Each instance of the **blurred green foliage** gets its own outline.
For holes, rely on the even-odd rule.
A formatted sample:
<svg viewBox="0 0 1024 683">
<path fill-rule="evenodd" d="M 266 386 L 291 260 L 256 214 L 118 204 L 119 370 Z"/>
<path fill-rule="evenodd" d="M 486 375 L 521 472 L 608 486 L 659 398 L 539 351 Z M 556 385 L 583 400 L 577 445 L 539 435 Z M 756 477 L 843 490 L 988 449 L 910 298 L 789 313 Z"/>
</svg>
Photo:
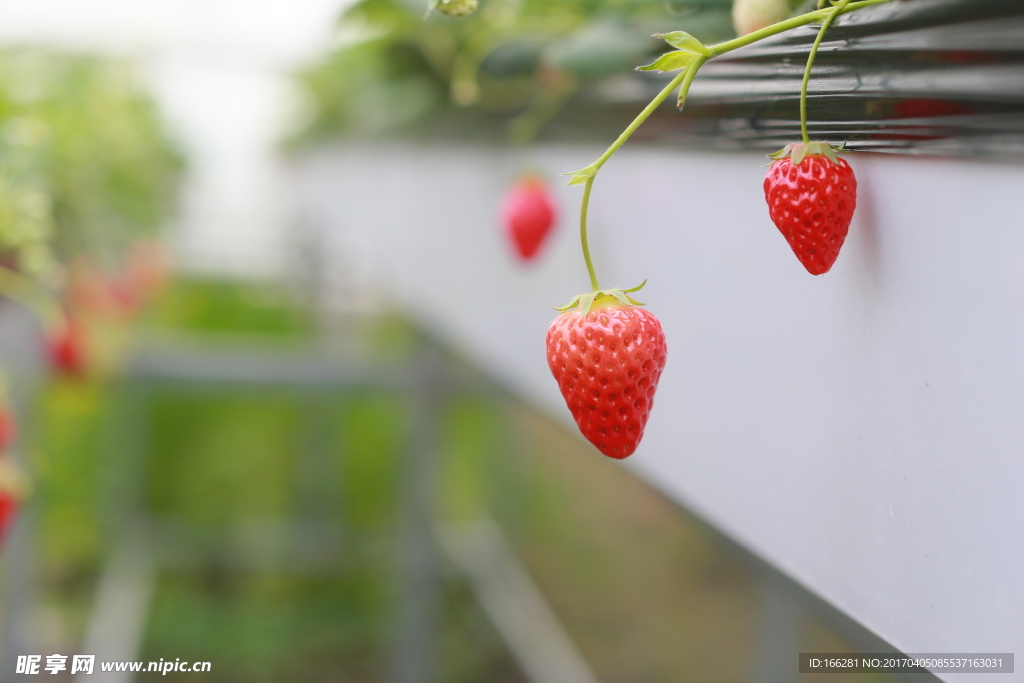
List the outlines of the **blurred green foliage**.
<svg viewBox="0 0 1024 683">
<path fill-rule="evenodd" d="M 210 681 L 377 681 L 385 679 L 394 642 L 400 463 L 408 438 L 408 397 L 393 391 L 311 392 L 273 387 L 208 391 L 188 386 L 139 383 L 126 380 L 111 383 L 55 382 L 39 399 L 34 444 L 42 578 L 47 602 L 63 616 L 67 636 L 77 643 L 87 620 L 97 576 L 117 540 L 119 524 L 143 521 L 130 514 L 135 504 L 145 512 L 146 536 L 162 567 L 140 657 L 150 660 L 173 657 L 214 662 Z M 313 333 L 305 309 L 276 287 L 223 281 L 181 280 L 162 295 L 145 322 L 151 333 L 181 333 L 233 344 L 311 340 Z M 472 683 L 481 680 L 519 682 L 498 639 L 464 587 L 446 589 L 443 640 L 445 681 Z M 453 453 L 474 452 L 487 443 L 487 411 L 469 404 L 454 407 L 447 432 Z M 409 327 L 387 317 L 367 333 L 375 344 L 392 350 L 408 347 Z M 306 564 L 285 538 L 301 538 L 306 523 L 323 526 L 332 536 Z M 451 475 L 464 486 L 474 485 L 458 468 Z"/>
<path fill-rule="evenodd" d="M 104 550 L 100 542 L 108 531 L 100 517 L 103 492 L 110 482 L 100 470 L 109 464 L 104 455 L 124 447 L 123 426 L 133 421 L 137 397 L 121 382 L 70 380 L 55 380 L 41 395 L 33 423 L 34 468 L 40 481 L 39 495 L 45 511 L 43 541 L 47 562 L 69 576 L 89 571 Z M 305 312 L 276 288 L 216 280 L 181 280 L 175 281 L 154 304 L 144 323 L 151 332 L 231 333 L 290 339 L 307 338 L 311 330 Z M 238 434 L 244 439 L 256 434 L 272 443 L 294 418 L 280 413 L 280 401 L 274 396 L 262 402 L 243 397 L 240 406 L 228 401 L 206 405 L 203 398 L 183 400 L 172 395 L 157 401 L 154 414 L 147 418 L 158 431 L 153 442 L 161 446 L 156 455 L 179 446 L 183 449 L 164 467 L 175 468 L 174 460 L 187 459 L 196 447 L 209 456 L 213 446 L 205 441 L 223 439 L 230 443 L 226 457 L 216 452 L 202 480 L 214 473 L 219 461 L 235 453 L 245 459 L 247 450 L 267 451 L 262 442 L 243 448 L 231 436 L 231 425 L 239 425 Z M 182 508 L 160 488 L 175 478 L 157 479 L 149 491 L 160 506 Z M 215 518 L 219 495 L 209 501 L 199 496 L 190 499 L 212 507 L 194 514 Z M 251 416 L 266 412 L 266 422 L 261 422 L 258 431 L 246 426 Z M 257 491 L 254 495 L 274 498 L 266 492 Z M 274 468 L 272 459 L 263 467 Z M 219 436 L 227 427 L 228 436 Z M 204 485 L 193 481 L 192 487 Z"/>
<path fill-rule="evenodd" d="M 296 305 L 288 293 L 280 288 L 223 280 L 179 279 L 154 302 L 145 322 L 148 327 L 155 329 L 168 329 L 186 332 L 248 334 L 279 337 L 307 337 L 313 333 L 313 324 L 308 311 Z"/>
<path fill-rule="evenodd" d="M 168 214 L 182 162 L 167 139 L 151 100 L 142 92 L 131 65 L 114 59 L 20 49 L 0 52 L 0 251 L 9 263 L 33 274 L 42 274 L 58 259 L 83 252 L 111 260 L 128 243 L 159 228 Z"/>
<path fill-rule="evenodd" d="M 116 524 L 145 524 L 146 540 L 161 564 L 140 658 L 213 662 L 205 681 L 225 683 L 269 683 L 279 681 L 369 683 L 388 679 L 398 614 L 403 452 L 411 440 L 409 396 L 395 390 L 307 391 L 277 387 L 223 388 L 124 381 L 111 384 L 56 382 L 40 399 L 34 437 L 42 594 L 63 623 L 64 643 L 52 651 L 75 651 L 89 616 L 98 574 L 117 537 Z M 511 399 L 452 394 L 441 412 L 437 509 L 441 523 L 472 521 L 483 513 L 494 518 L 600 680 L 727 683 L 751 679 L 757 649 L 758 599 L 756 576 L 750 568 L 715 543 L 701 526 L 614 461 L 600 457 L 577 435 Z M 223 335 L 244 332 L 253 343 L 268 336 L 310 340 L 314 334 L 301 307 L 271 287 L 208 281 L 177 283 L 153 311 L 152 329 Z M 522 683 L 524 679 L 464 577 L 447 564 L 439 585 L 438 678 L 446 683 Z M 849 646 L 823 625 L 809 621 L 801 635 L 800 651 L 848 652 Z M 409 336 L 410 328 L 386 317 L 369 335 L 376 341 Z M 294 544 L 312 529 L 320 529 L 312 544 Z M 855 676 L 836 674 L 829 683 L 852 683 Z M 156 674 L 141 674 L 140 681 L 164 679 Z"/>
<path fill-rule="evenodd" d="M 419 0 L 361 0 L 344 13 L 339 25 L 340 47 L 299 77 L 313 105 L 313 117 L 299 140 L 313 140 L 342 133 L 362 136 L 437 129 L 438 125 L 465 133 L 467 124 L 479 129 L 504 127 L 515 141 L 530 141 L 565 105 L 586 107 L 600 96 L 601 89 L 625 77 L 644 78 L 631 71 L 667 49 L 663 42 L 649 38 L 653 33 L 685 29 L 707 43 L 734 36 L 729 15 L 731 0 L 698 0 L 689 3 L 670 0 L 483 0 L 480 10 L 466 19 L 451 19 L 434 12 L 424 19 L 426 3 Z"/>
</svg>

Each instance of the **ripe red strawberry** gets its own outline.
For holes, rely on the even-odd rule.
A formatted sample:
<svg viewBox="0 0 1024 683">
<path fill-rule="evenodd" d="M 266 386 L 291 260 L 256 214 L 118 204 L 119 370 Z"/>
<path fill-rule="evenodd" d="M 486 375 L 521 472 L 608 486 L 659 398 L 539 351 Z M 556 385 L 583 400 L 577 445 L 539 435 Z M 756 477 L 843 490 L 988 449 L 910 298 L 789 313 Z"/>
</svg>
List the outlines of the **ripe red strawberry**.
<svg viewBox="0 0 1024 683">
<path fill-rule="evenodd" d="M 83 325 L 75 319 L 69 316 L 66 320 L 48 340 L 48 351 L 52 367 L 61 374 L 72 377 L 80 377 L 85 374 L 87 367 L 86 331 Z"/>
<path fill-rule="evenodd" d="M 606 290 L 576 297 L 552 323 L 547 334 L 547 356 L 550 369 L 582 434 L 603 453 L 611 458 L 622 459 L 632 454 L 642 438 L 659 380 L 666 361 L 666 340 L 659 321 L 653 314 L 637 305 L 623 290 Z"/>
<path fill-rule="evenodd" d="M 0 458 L 0 544 L 3 541 L 12 525 L 19 506 L 26 494 L 27 487 L 23 476 L 13 462 L 6 458 Z"/>
<path fill-rule="evenodd" d="M 556 211 L 547 189 L 538 178 L 528 177 L 517 182 L 506 197 L 502 206 L 502 216 L 505 229 L 518 257 L 526 263 L 536 257 L 556 221 Z"/>
<path fill-rule="evenodd" d="M 828 272 L 834 263 L 847 235 L 856 205 L 856 177 L 846 160 L 836 157 L 836 149 L 826 143 L 811 142 L 790 145 L 771 157 L 776 159 L 769 169 L 764 182 L 764 190 L 771 218 L 808 272 L 818 275 Z"/>
<path fill-rule="evenodd" d="M 0 543 L 2 543 L 12 525 L 17 512 L 19 501 L 9 492 L 4 490 L 0 490 Z"/>
</svg>

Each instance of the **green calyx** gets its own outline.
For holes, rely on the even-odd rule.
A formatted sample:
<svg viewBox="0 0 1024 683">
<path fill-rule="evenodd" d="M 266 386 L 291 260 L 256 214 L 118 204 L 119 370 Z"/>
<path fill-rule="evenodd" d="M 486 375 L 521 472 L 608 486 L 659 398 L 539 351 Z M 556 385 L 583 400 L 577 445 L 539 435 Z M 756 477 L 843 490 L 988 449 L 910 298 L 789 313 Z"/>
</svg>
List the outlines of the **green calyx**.
<svg viewBox="0 0 1024 683">
<path fill-rule="evenodd" d="M 627 306 L 638 305 L 645 305 L 628 295 L 638 291 L 646 285 L 646 279 L 639 285 L 629 289 L 609 289 L 590 292 L 576 296 L 568 303 L 554 309 L 564 313 L 578 307 L 580 314 L 585 317 L 594 306 L 615 301 Z"/>
<path fill-rule="evenodd" d="M 825 156 L 833 163 L 838 164 L 838 159 L 835 155 L 840 152 L 847 153 L 842 147 L 837 148 L 826 142 L 810 142 L 806 143 L 791 143 L 775 153 L 768 155 L 772 160 L 778 160 L 786 158 L 790 158 L 793 165 L 799 165 L 803 159 L 809 156 Z"/>
</svg>

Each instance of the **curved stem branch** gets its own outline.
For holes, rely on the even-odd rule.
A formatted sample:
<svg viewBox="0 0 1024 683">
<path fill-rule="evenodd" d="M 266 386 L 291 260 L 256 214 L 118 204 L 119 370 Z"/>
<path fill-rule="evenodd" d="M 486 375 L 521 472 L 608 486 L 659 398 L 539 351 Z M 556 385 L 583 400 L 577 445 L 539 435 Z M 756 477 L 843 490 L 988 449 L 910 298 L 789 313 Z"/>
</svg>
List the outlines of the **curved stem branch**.
<svg viewBox="0 0 1024 683">
<path fill-rule="evenodd" d="M 817 10 L 780 22 L 738 38 L 708 47 L 710 54 L 706 56 L 701 56 L 688 68 L 678 73 L 640 113 L 601 156 L 587 168 L 593 168 L 595 174 L 661 104 L 670 93 L 686 81 L 687 89 L 702 64 L 722 54 L 735 50 L 779 33 L 823 20 L 829 24 L 839 15 L 869 6 L 884 3 L 890 0 L 861 0 L 857 2 L 846 1 L 838 6 L 822 10 Z M 681 90 L 680 95 L 681 99 L 685 99 L 685 90 Z"/>
<path fill-rule="evenodd" d="M 711 57 L 701 56 L 684 72 L 684 77 L 680 86 L 679 93 L 677 100 L 677 109 L 682 110 L 684 106 L 688 92 L 693 80 L 701 66 Z"/>
<path fill-rule="evenodd" d="M 597 161 L 592 164 L 595 170 L 595 174 L 588 178 L 585 185 L 581 209 L 581 239 L 585 261 L 593 290 L 598 291 L 599 287 L 589 250 L 587 235 L 586 221 L 590 195 L 597 170 L 618 150 L 660 104 L 678 87 L 680 88 L 678 106 L 681 108 L 693 79 L 702 64 L 709 58 L 701 55 L 691 66 L 677 74 L 661 92 L 653 99 Z"/>
<path fill-rule="evenodd" d="M 815 54 L 826 30 L 839 15 L 866 7 L 884 3 L 890 0 L 842 0 L 831 8 L 817 10 L 782 21 L 755 32 L 707 48 L 709 54 L 699 56 L 690 66 L 676 75 L 640 113 L 599 158 L 576 176 L 586 175 L 580 218 L 581 241 L 590 280 L 594 291 L 600 290 L 588 246 L 586 221 L 591 190 L 598 171 L 675 89 L 679 88 L 678 107 L 682 108 L 691 83 L 700 67 L 710 59 L 788 30 L 821 21 L 822 27 L 810 53 L 801 90 L 801 122 L 804 141 L 809 142 L 806 130 L 806 89 Z"/>
<path fill-rule="evenodd" d="M 725 42 L 708 47 L 712 58 L 751 44 L 791 29 L 824 20 L 836 9 L 832 8 L 820 9 L 781 21 L 764 28 Z M 856 2 L 848 2 L 837 14 L 844 14 L 870 6 L 885 3 L 891 0 L 860 0 Z"/>
<path fill-rule="evenodd" d="M 613 155 L 657 108 L 682 82 L 690 69 L 686 69 L 677 74 L 641 112 L 619 136 L 605 152 L 591 166 L 598 169 Z"/>
<path fill-rule="evenodd" d="M 800 119 L 802 140 L 805 144 L 810 142 L 807 123 L 807 92 L 811 73 L 818 49 L 826 32 L 833 21 L 843 10 L 848 4 L 850 0 L 842 0 L 828 11 L 828 15 L 823 22 L 809 53 L 803 76 L 800 94 Z"/>
</svg>

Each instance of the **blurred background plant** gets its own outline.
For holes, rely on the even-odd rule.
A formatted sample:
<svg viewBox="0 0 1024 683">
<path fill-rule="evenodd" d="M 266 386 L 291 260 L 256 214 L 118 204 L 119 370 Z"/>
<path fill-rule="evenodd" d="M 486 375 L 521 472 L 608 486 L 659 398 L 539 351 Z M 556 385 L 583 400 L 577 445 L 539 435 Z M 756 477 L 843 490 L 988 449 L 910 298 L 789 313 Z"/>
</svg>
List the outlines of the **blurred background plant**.
<svg viewBox="0 0 1024 683">
<path fill-rule="evenodd" d="M 341 45 L 316 66 L 301 73 L 300 79 L 310 96 L 316 114 L 299 139 L 313 140 L 341 133 L 364 136 L 417 132 L 469 131 L 473 135 L 509 135 L 514 142 L 531 141 L 568 102 L 584 107 L 596 99 L 615 99 L 634 95 L 642 78 L 630 71 L 664 50 L 664 43 L 649 36 L 668 30 L 686 30 L 707 43 L 734 36 L 730 16 L 731 0 L 700 0 L 691 3 L 661 0 L 488 0 L 470 17 L 455 19 L 434 13 L 423 20 L 424 5 L 418 0 L 360 0 L 344 13 L 338 26 Z"/>
<path fill-rule="evenodd" d="M 137 647 L 124 658 L 209 660 L 208 681 L 381 681 L 392 674 L 402 613 L 403 487 L 415 423 L 408 386 L 321 390 L 248 382 L 212 389 L 202 379 L 250 353 L 282 353 L 282 365 L 334 361 L 352 346 L 372 351 L 346 363 L 360 371 L 374 362 L 405 369 L 424 339 L 408 320 L 378 303 L 326 323 L 322 285 L 298 259 L 284 276 L 269 280 L 187 272 L 163 288 L 168 264 L 159 243 L 179 208 L 178 183 L 186 168 L 132 60 L 29 49 L 0 52 L 0 262 L 50 288 L 76 325 L 61 329 L 50 358 L 65 378 L 21 392 L 19 457 L 33 471 L 32 524 L 14 549 L 31 570 L 21 574 L 5 548 L 4 655 L 12 655 L 12 629 L 21 629 L 41 652 L 86 652 L 110 571 L 114 586 L 128 586 L 113 561 L 125 539 L 153 554 L 152 594 L 138 599 Z M 602 460 L 554 422 L 490 385 L 487 397 L 457 394 L 437 409 L 438 524 L 491 515 L 601 681 L 733 681 L 750 679 L 757 632 L 758 575 L 692 518 L 625 470 Z M 609 103 L 633 99 L 654 77 L 631 72 L 665 47 L 650 34 L 680 28 L 709 43 L 733 36 L 729 0 L 484 0 L 476 13 L 460 20 L 430 13 L 421 0 L 361 0 L 343 11 L 337 48 L 297 76 L 313 116 L 291 143 L 314 147 L 339 134 L 365 139 L 437 133 L 525 142 L 534 139 L 563 110 L 605 112 Z M 436 655 L 439 681 L 528 681 L 467 574 L 450 560 L 439 561 Z M 197 157 L 244 125 L 253 108 L 224 106 L 232 83 L 253 75 L 225 68 L 221 80 L 201 81 L 207 63 L 182 77 L 217 116 L 223 105 L 225 128 L 206 128 Z M 227 182 L 266 159 L 234 138 L 204 161 L 228 175 L 207 185 L 262 208 L 254 186 Z M 838 652 L 847 646 L 811 619 L 801 629 L 803 649 Z M 168 373 L 157 382 L 140 371 L 148 355 Z M 127 371 L 95 382 L 96 368 L 127 365 Z M 255 241 L 246 213 L 236 247 Z M 359 271 L 354 261 L 327 264 L 331 272 Z M 476 375 L 467 362 L 447 358 L 460 373 Z M 207 222 L 221 234 L 226 212 Z M 129 328 L 140 341 L 135 348 L 124 342 Z M 274 227 L 299 234 L 294 220 Z"/>
<path fill-rule="evenodd" d="M 163 285 L 167 268 L 158 237 L 172 208 L 182 161 L 167 138 L 155 107 L 137 79 L 136 66 L 127 61 L 14 47 L 0 52 L 0 294 L 26 307 L 44 331 L 40 354 L 57 374 L 77 378 L 111 369 L 121 361 L 125 325 Z M 23 477 L 14 454 L 18 415 L 7 392 L 25 393 L 26 359 L 17 366 L 0 368 L 0 410 L 11 427 L 1 446 L 5 528 L 12 520 L 30 486 L 9 481 Z M 7 301 L 2 301 L 5 325 L 19 327 Z M 12 383 L 3 379 L 9 372 L 19 380 Z"/>
<path fill-rule="evenodd" d="M 41 274 L 74 256 L 88 254 L 112 268 L 132 243 L 153 235 L 163 226 L 174 197 L 176 181 L 183 163 L 165 135 L 151 99 L 144 94 L 132 64 L 114 59 L 10 48 L 0 53 L 0 245 L 26 272 Z"/>
</svg>

